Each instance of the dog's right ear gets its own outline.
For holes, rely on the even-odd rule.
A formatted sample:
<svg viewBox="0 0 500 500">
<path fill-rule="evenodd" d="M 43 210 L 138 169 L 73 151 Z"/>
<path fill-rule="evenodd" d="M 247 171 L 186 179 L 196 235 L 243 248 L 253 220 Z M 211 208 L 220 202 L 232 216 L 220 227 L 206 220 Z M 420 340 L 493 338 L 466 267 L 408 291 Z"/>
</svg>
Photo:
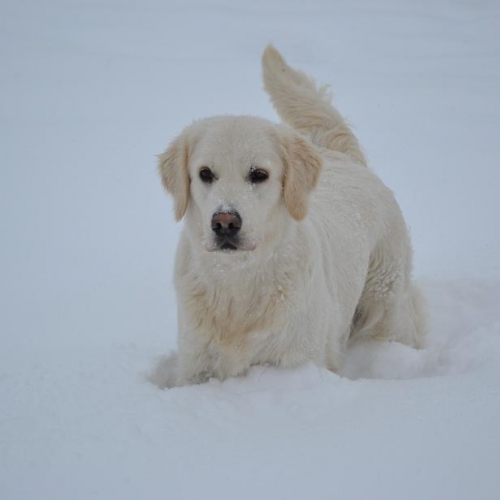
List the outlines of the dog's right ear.
<svg viewBox="0 0 500 500">
<path fill-rule="evenodd" d="M 175 216 L 176 221 L 180 221 L 183 217 L 186 211 L 189 202 L 190 186 L 190 180 L 188 170 L 188 163 L 189 151 L 188 142 L 184 133 L 172 141 L 172 142 L 164 153 L 158 155 L 158 167 L 161 177 L 163 185 L 167 191 L 173 196 Z"/>
</svg>

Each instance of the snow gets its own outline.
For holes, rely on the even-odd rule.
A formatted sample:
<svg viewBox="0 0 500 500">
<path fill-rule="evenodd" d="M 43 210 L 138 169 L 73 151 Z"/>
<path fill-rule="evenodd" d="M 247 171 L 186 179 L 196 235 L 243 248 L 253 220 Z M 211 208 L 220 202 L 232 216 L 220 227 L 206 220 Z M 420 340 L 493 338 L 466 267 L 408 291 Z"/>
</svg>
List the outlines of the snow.
<svg viewBox="0 0 500 500">
<path fill-rule="evenodd" d="M 496 1 L 308 1 L 120 1 L 4 0 L 0 5 L 1 157 L 0 214 L 0 493 L 4 499 L 217 498 L 496 499 L 500 490 L 500 435 L 497 424 L 500 407 L 500 237 L 498 231 L 500 142 L 497 137 L 500 114 L 500 7 Z M 395 192 L 413 233 L 417 276 L 423 285 L 432 318 L 427 348 L 419 352 L 397 344 L 366 342 L 351 346 L 339 376 L 309 365 L 290 371 L 258 366 L 246 377 L 163 392 L 146 380 L 156 357 L 175 347 L 176 308 L 171 276 L 178 230 L 156 174 L 156 158 L 171 138 L 194 119 L 222 113 L 249 114 L 276 119 L 260 82 L 260 53 L 272 41 L 292 63 L 332 86 L 337 106 L 353 124 L 373 168 Z"/>
</svg>

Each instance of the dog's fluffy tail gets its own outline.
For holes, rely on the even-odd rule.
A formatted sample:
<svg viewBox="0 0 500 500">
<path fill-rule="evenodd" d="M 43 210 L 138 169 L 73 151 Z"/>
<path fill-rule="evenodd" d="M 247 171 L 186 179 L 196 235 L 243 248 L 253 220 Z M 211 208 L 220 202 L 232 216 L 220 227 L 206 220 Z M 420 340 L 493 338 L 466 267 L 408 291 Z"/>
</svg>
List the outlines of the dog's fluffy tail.
<svg viewBox="0 0 500 500">
<path fill-rule="evenodd" d="M 280 117 L 297 130 L 310 136 L 313 142 L 319 146 L 344 153 L 365 166 L 366 161 L 356 137 L 344 120 L 341 114 L 331 105 L 331 97 L 327 86 L 317 87 L 314 81 L 304 73 L 290 67 L 281 55 L 273 46 L 269 45 L 264 52 L 262 59 L 264 87 Z"/>
</svg>

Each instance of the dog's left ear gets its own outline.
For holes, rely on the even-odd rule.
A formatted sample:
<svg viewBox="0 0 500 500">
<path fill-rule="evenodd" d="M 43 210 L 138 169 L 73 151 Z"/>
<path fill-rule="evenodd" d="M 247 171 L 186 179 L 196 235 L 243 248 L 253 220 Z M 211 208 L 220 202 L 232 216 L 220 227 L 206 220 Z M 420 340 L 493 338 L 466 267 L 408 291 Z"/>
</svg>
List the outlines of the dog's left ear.
<svg viewBox="0 0 500 500">
<path fill-rule="evenodd" d="M 164 188 L 174 197 L 174 208 L 176 221 L 180 221 L 184 215 L 188 206 L 190 190 L 190 182 L 188 170 L 188 161 L 189 151 L 188 142 L 184 132 L 172 142 L 165 152 L 158 156 L 158 167 Z"/>
<path fill-rule="evenodd" d="M 308 208 L 308 200 L 310 192 L 314 189 L 318 181 L 322 166 L 322 160 L 314 146 L 298 134 L 288 130 L 285 134 L 280 134 L 279 141 L 282 151 L 282 158 L 284 166 L 283 193 L 285 205 L 292 217 L 298 221 L 304 219 L 307 214 Z"/>
</svg>

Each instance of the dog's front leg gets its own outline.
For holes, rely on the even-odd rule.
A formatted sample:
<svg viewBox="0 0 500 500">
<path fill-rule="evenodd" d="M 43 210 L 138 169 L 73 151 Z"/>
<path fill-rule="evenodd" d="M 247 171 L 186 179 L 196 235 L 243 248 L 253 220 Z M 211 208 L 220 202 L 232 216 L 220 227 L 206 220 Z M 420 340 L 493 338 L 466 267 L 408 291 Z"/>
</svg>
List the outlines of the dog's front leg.
<svg viewBox="0 0 500 500">
<path fill-rule="evenodd" d="M 194 332 L 183 332 L 183 334 L 179 339 L 179 356 L 177 370 L 177 386 L 183 386 L 203 383 L 210 379 L 214 374 L 214 368 L 216 357 L 210 344 L 204 336 Z"/>
<path fill-rule="evenodd" d="M 182 340 L 179 344 L 178 385 L 187 385 L 203 383 L 213 377 L 220 380 L 243 375 L 247 372 L 251 364 L 247 350 L 241 347 L 241 342 L 222 342 L 209 338 L 201 332 L 189 332 L 183 336 Z"/>
</svg>

